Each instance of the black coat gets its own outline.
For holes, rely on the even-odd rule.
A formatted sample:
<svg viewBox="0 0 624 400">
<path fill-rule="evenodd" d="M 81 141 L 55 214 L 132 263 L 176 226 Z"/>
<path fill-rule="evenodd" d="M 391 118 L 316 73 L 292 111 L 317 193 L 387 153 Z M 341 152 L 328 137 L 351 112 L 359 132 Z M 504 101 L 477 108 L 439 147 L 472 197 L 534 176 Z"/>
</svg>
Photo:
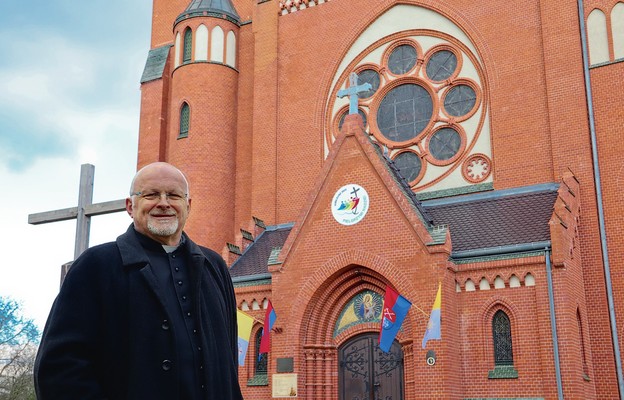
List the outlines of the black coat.
<svg viewBox="0 0 624 400">
<path fill-rule="evenodd" d="M 132 226 L 114 242 L 90 248 L 74 262 L 53 305 L 45 327 L 35 366 L 35 385 L 39 400 L 79 399 L 84 400 L 93 399 L 172 400 L 179 399 L 180 371 L 177 367 L 174 334 L 185 334 L 184 327 L 176 328 L 168 322 L 172 320 L 164 305 L 163 293 L 159 288 L 145 252 L 138 241 L 137 234 Z M 219 255 L 212 250 L 198 246 L 186 237 L 193 262 L 190 269 L 193 284 L 196 325 L 201 327 L 202 352 L 204 369 L 200 371 L 205 399 L 224 400 L 242 399 L 238 382 L 236 305 L 232 283 L 225 263 Z"/>
</svg>

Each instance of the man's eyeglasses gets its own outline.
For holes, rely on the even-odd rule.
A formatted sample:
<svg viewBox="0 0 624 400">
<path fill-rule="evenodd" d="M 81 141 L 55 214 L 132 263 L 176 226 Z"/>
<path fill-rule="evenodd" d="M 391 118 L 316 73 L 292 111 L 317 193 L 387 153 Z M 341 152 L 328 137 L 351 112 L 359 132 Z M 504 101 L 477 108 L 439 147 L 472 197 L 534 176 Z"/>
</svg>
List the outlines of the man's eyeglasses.
<svg viewBox="0 0 624 400">
<path fill-rule="evenodd" d="M 131 193 L 131 196 L 137 196 L 145 200 L 151 201 L 160 200 L 164 196 L 167 201 L 172 202 L 182 201 L 188 197 L 188 194 L 183 194 L 172 192 L 164 192 L 150 191 L 148 192 L 137 192 Z"/>
</svg>

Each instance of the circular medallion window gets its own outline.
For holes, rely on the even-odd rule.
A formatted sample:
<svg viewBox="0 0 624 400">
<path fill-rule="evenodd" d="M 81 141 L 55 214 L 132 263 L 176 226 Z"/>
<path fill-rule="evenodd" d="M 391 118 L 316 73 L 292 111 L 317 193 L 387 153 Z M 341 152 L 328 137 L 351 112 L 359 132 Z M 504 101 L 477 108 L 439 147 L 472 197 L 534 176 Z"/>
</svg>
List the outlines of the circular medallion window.
<svg viewBox="0 0 624 400">
<path fill-rule="evenodd" d="M 439 50 L 432 54 L 426 64 L 426 73 L 428 78 L 435 82 L 441 82 L 451 77 L 456 71 L 458 63 L 457 57 L 451 50 Z"/>
<path fill-rule="evenodd" d="M 378 72 L 372 69 L 366 69 L 358 72 L 358 78 L 359 84 L 369 83 L 371 85 L 371 89 L 367 91 L 359 92 L 357 96 L 361 99 L 365 99 L 370 97 L 376 92 L 380 85 L 380 76 Z"/>
<path fill-rule="evenodd" d="M 390 90 L 384 97 L 381 102 L 377 111 L 377 125 L 381 134 L 390 141 L 397 142 L 403 142 L 411 140 L 418 136 L 427 127 L 431 120 L 433 115 L 433 101 L 431 95 L 426 89 L 419 85 L 410 83 L 400 85 Z"/>
<path fill-rule="evenodd" d="M 476 103 L 476 94 L 473 88 L 465 84 L 459 84 L 450 89 L 444 98 L 444 108 L 447 114 L 454 117 L 462 117 L 470 113 Z"/>
<path fill-rule="evenodd" d="M 460 134 L 454 129 L 450 127 L 445 127 L 436 131 L 431 137 L 428 144 L 429 152 L 437 161 L 446 161 L 451 159 L 457 155 L 462 145 L 462 139 Z"/>
<path fill-rule="evenodd" d="M 388 60 L 388 67 L 391 72 L 396 75 L 401 75 L 406 73 L 412 69 L 416 65 L 417 55 L 416 49 L 412 46 L 408 44 L 404 44 L 396 47 L 391 53 Z"/>
<path fill-rule="evenodd" d="M 406 182 L 412 182 L 418 178 L 421 174 L 423 167 L 422 161 L 420 157 L 415 153 L 410 151 L 405 151 L 398 154 L 394 159 L 395 166 L 399 169 L 400 174 L 408 181 Z"/>
</svg>

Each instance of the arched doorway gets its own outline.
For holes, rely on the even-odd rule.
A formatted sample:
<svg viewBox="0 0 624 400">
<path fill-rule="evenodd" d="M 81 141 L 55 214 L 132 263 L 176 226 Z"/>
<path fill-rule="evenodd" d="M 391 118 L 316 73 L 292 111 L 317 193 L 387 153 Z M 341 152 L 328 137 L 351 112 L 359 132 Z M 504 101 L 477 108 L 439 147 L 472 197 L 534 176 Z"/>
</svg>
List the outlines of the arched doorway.
<svg viewBox="0 0 624 400">
<path fill-rule="evenodd" d="M 403 365 L 403 352 L 398 342 L 394 341 L 388 353 L 383 352 L 378 345 L 378 333 L 366 333 L 355 337 L 347 341 L 339 349 L 339 386 L 340 400 L 400 400 L 404 399 L 403 382 L 404 378 Z"/>
</svg>

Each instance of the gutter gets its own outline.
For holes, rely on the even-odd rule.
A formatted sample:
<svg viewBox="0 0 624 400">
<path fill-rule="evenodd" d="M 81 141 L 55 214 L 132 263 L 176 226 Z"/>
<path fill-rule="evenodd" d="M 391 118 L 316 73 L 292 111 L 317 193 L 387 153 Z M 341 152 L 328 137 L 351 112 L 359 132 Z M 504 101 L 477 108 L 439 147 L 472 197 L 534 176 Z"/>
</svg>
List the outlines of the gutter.
<svg viewBox="0 0 624 400">
<path fill-rule="evenodd" d="M 599 227 L 605 282 L 609 311 L 611 333 L 617 376 L 620 399 L 624 399 L 624 381 L 617 325 L 616 320 L 608 250 L 604 214 L 600 172 L 598 161 L 598 154 L 593 102 L 588 56 L 588 50 L 586 38 L 585 17 L 583 5 L 583 0 L 577 0 L 578 6 L 583 65 L 585 88 L 586 93 L 593 163 L 594 181 L 596 192 L 596 200 L 598 212 Z"/>
<path fill-rule="evenodd" d="M 508 254 L 535 251 L 542 251 L 546 248 L 550 248 L 550 241 L 543 241 L 539 242 L 536 242 L 512 245 L 501 246 L 479 249 L 457 251 L 451 252 L 451 259 L 460 259 L 476 257 L 482 257 L 486 256 Z"/>
<path fill-rule="evenodd" d="M 246 276 L 232 277 L 232 280 L 233 284 L 242 283 L 251 281 L 271 279 L 271 274 L 269 273 L 264 273 L 262 274 L 248 275 Z"/>
</svg>

